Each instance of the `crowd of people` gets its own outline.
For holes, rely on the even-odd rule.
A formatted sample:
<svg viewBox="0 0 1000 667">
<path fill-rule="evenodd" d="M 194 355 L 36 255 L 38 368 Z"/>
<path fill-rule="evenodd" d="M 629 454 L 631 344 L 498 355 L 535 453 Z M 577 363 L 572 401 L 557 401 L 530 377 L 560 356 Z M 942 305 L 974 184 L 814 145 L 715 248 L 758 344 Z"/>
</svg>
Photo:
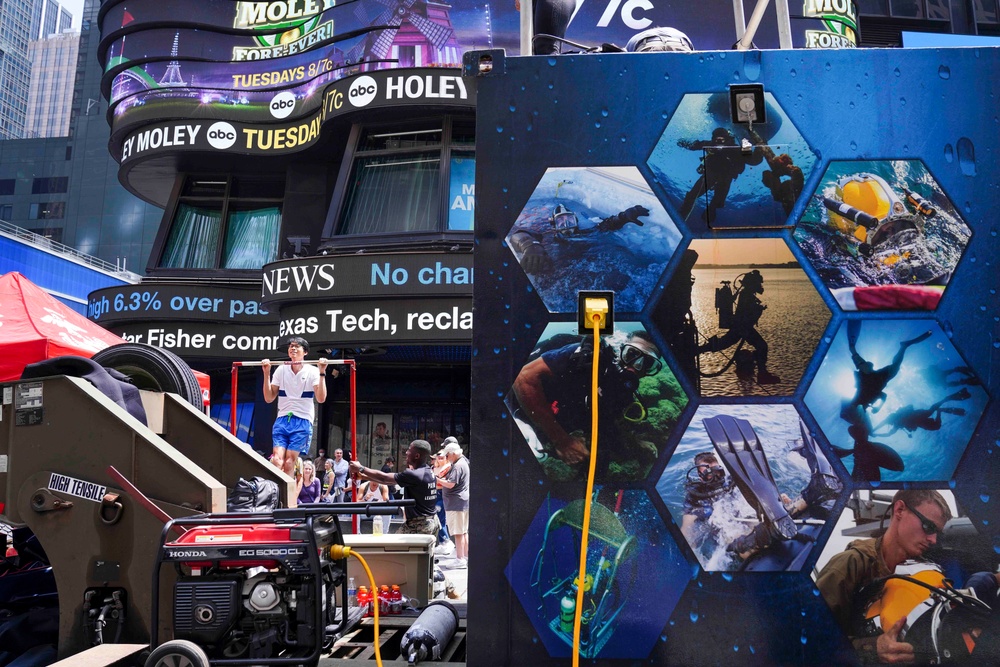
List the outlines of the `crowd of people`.
<svg viewBox="0 0 1000 667">
<path fill-rule="evenodd" d="M 444 439 L 437 454 L 427 440 L 417 439 L 410 442 L 405 455 L 405 468 L 396 473 L 396 463 L 392 455 L 385 458 L 380 469 L 367 468 L 356 460 L 349 461 L 338 447 L 330 459 L 321 447 L 314 459 L 304 458 L 311 448 L 315 402 L 323 403 L 327 396 L 325 373 L 328 361 L 321 357 L 315 366 L 304 361 L 309 349 L 308 341 L 294 336 L 288 343 L 289 362 L 279 362 L 272 375 L 270 359 L 262 360 L 264 398 L 269 403 L 277 401 L 279 411 L 272 430 L 273 450 L 270 462 L 296 480 L 296 503 L 386 502 L 398 498 L 414 500 L 414 505 L 403 508 L 403 521 L 397 531 L 401 533 L 435 535 L 440 553 L 453 552 L 457 567 L 467 567 L 469 516 L 469 463 L 457 439 L 453 436 Z M 372 440 L 389 438 L 385 422 L 379 422 Z"/>
</svg>

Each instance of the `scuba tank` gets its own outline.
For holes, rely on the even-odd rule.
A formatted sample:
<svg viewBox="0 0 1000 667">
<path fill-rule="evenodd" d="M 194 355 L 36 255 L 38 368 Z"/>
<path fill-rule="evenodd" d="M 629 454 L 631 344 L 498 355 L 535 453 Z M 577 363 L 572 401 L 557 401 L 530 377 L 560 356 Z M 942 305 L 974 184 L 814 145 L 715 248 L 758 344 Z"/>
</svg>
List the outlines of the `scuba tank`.
<svg viewBox="0 0 1000 667">
<path fill-rule="evenodd" d="M 728 329 L 732 328 L 733 324 L 735 301 L 735 295 L 730 286 L 730 281 L 721 281 L 721 287 L 717 287 L 715 291 L 715 307 L 718 313 L 719 323 L 719 328 L 724 329 Z"/>
<path fill-rule="evenodd" d="M 927 217 L 932 216 L 936 214 L 936 209 L 929 201 L 913 191 L 903 188 L 906 199 L 911 203 L 918 212 Z"/>
<path fill-rule="evenodd" d="M 454 606 L 444 601 L 434 601 L 429 604 L 414 621 L 403 636 L 400 645 L 400 656 L 406 658 L 409 665 L 414 665 L 425 659 L 439 660 L 458 629 L 459 615 Z"/>
</svg>

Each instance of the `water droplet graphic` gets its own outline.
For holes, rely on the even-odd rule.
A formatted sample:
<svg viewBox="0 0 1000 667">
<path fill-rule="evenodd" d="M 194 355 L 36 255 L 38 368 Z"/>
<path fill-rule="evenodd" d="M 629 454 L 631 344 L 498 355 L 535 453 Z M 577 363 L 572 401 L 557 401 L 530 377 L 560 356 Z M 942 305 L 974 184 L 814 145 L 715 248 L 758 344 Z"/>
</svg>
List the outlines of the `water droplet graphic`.
<svg viewBox="0 0 1000 667">
<path fill-rule="evenodd" d="M 980 495 L 980 500 L 984 503 L 988 503 L 990 499 L 990 495 L 988 493 L 984 493 Z"/>
<path fill-rule="evenodd" d="M 599 129 L 601 127 L 601 123 L 600 121 L 596 121 L 594 124 L 595 128 Z"/>
<path fill-rule="evenodd" d="M 849 104 L 849 108 L 852 109 L 856 108 L 855 107 L 855 104 L 852 100 Z"/>
<path fill-rule="evenodd" d="M 550 66 L 555 66 L 557 63 L 557 59 L 554 57 L 549 57 L 547 60 L 547 64 Z"/>
<path fill-rule="evenodd" d="M 951 73 L 950 68 L 942 64 L 939 68 L 938 73 L 941 78 L 946 80 L 950 78 Z"/>
<path fill-rule="evenodd" d="M 958 156 L 960 168 L 963 174 L 967 176 L 976 176 L 975 152 L 973 143 L 968 137 L 963 137 L 958 140 L 957 145 Z"/>
<path fill-rule="evenodd" d="M 800 640 L 801 644 L 806 645 L 808 640 L 805 629 L 803 629 L 801 633 Z"/>
<path fill-rule="evenodd" d="M 730 582 L 734 579 L 732 574 L 728 572 L 724 572 L 722 575 L 723 581 L 724 579 L 726 582 Z"/>
<path fill-rule="evenodd" d="M 906 104 L 906 99 L 903 97 L 902 96 L 899 100 L 899 102 L 901 106 L 905 106 Z"/>
<path fill-rule="evenodd" d="M 696 611 L 692 611 L 689 615 L 690 620 L 692 623 L 696 623 L 698 621 L 699 617 L 698 613 Z M 1000 553 L 1000 551 L 997 552 Z"/>
<path fill-rule="evenodd" d="M 795 69 L 794 68 L 790 70 L 790 76 L 792 77 L 796 77 L 797 75 L 797 73 Z"/>
<path fill-rule="evenodd" d="M 947 163 L 952 163 L 954 160 L 954 147 L 950 144 L 946 144 L 944 148 L 944 157 Z"/>
<path fill-rule="evenodd" d="M 608 109 L 606 108 L 602 108 L 601 111 L 601 115 L 604 117 L 608 117 L 609 113 Z"/>
<path fill-rule="evenodd" d="M 496 129 L 498 133 L 503 133 L 504 129 L 503 127 L 498 125 Z"/>
<path fill-rule="evenodd" d="M 857 144 L 855 141 L 851 141 L 850 143 L 850 147 L 852 151 L 857 151 Z"/>
<path fill-rule="evenodd" d="M 831 63 L 830 62 L 826 62 L 825 65 L 825 69 L 826 71 L 830 71 L 832 67 Z"/>
<path fill-rule="evenodd" d="M 901 75 L 900 69 L 898 67 L 894 69 L 894 74 L 896 77 L 900 77 Z"/>
</svg>

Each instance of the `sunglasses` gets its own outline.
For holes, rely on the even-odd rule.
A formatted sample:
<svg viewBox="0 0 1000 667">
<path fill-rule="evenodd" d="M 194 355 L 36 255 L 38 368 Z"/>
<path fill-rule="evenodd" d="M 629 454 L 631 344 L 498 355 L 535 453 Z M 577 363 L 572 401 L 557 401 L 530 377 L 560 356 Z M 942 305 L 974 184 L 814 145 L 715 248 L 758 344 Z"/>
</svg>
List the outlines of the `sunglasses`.
<svg viewBox="0 0 1000 667">
<path fill-rule="evenodd" d="M 909 505 L 904 503 L 905 507 L 920 521 L 922 530 L 928 535 L 934 535 L 942 532 L 934 522 L 933 522 Z"/>
<path fill-rule="evenodd" d="M 662 361 L 656 356 L 632 344 L 625 344 L 621 351 L 621 360 L 624 365 L 642 375 L 654 375 L 660 372 L 662 368 Z"/>
</svg>

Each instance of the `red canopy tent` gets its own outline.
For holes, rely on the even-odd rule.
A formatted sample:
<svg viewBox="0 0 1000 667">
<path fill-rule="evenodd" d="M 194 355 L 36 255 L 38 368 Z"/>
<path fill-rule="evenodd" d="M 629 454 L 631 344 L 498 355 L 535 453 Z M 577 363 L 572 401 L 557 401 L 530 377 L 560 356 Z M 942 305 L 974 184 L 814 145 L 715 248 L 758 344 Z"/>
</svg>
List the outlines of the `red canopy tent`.
<svg viewBox="0 0 1000 667">
<path fill-rule="evenodd" d="M 0 382 L 19 378 L 25 365 L 51 358 L 66 355 L 90 357 L 99 350 L 125 341 L 74 311 L 17 272 L 12 272 L 0 277 Z"/>
<path fill-rule="evenodd" d="M 79 314 L 59 301 L 17 272 L 10 272 L 0 278 L 0 382 L 18 379 L 26 365 L 58 356 L 75 355 L 90 358 L 101 349 L 127 342 Z M 194 371 L 205 396 L 208 386 L 208 375 Z"/>
</svg>

